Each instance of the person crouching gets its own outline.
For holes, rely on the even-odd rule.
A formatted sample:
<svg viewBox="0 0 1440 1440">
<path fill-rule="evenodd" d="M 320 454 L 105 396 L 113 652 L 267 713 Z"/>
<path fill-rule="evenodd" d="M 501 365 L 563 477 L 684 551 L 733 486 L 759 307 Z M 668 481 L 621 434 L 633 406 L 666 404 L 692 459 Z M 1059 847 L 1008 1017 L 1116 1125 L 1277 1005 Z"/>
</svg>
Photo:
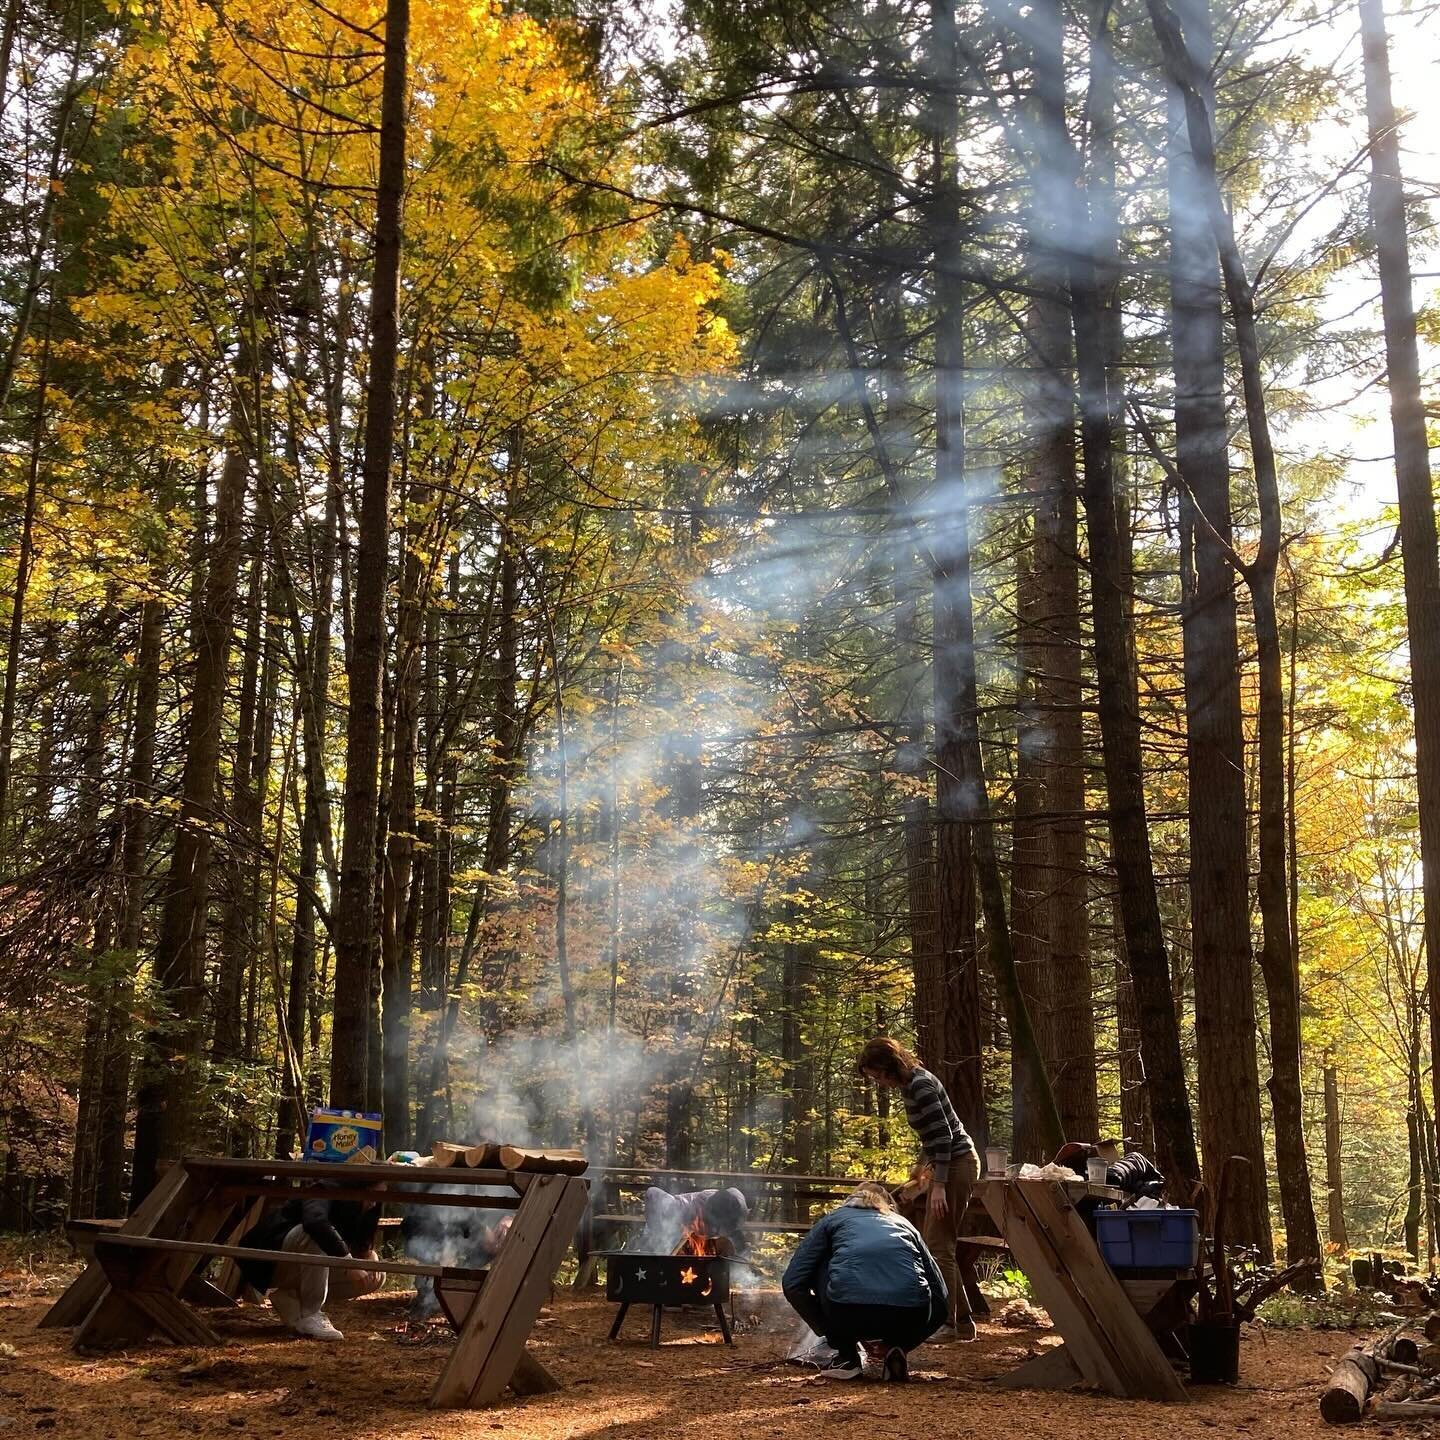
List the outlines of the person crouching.
<svg viewBox="0 0 1440 1440">
<path fill-rule="evenodd" d="M 943 1276 L 919 1231 L 896 1212 L 891 1195 L 881 1184 L 866 1181 L 838 1208 L 819 1220 L 797 1247 L 781 1281 L 784 1296 L 800 1317 L 836 1351 L 835 1357 L 821 1372 L 827 1379 L 854 1380 L 863 1374 L 861 1347 L 883 1367 L 884 1378 L 901 1381 L 908 1378 L 907 1352 L 924 1342 L 947 1322 L 948 1294 Z"/>
<path fill-rule="evenodd" d="M 367 1206 L 358 1201 L 296 1198 L 268 1212 L 240 1239 L 242 1247 L 304 1255 L 322 1255 L 377 1260 L 374 1245 L 381 1209 L 379 1204 Z M 382 1272 L 258 1260 L 241 1260 L 238 1267 L 248 1283 L 268 1296 L 271 1306 L 294 1335 L 324 1341 L 338 1341 L 344 1338 L 323 1311 L 331 1299 L 343 1300 L 378 1291 L 384 1283 Z"/>
</svg>

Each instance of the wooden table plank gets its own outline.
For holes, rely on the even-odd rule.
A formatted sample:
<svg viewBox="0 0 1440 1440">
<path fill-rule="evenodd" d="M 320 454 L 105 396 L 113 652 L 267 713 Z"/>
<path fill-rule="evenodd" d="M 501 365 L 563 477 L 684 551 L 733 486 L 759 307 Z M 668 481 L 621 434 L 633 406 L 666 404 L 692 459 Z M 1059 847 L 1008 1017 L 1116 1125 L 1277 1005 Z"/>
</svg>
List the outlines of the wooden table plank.
<svg viewBox="0 0 1440 1440">
<path fill-rule="evenodd" d="M 413 1205 L 460 1208 L 515 1210 L 521 1202 L 517 1194 L 472 1193 L 468 1191 L 444 1192 L 431 1189 L 400 1189 L 397 1179 L 347 1187 L 343 1184 L 344 1176 L 337 1176 L 334 1181 L 324 1179 L 323 1197 L 330 1200 L 351 1200 L 369 1204 Z M 308 1194 L 309 1187 L 299 1187 L 282 1179 L 258 1179 L 240 1184 L 228 1181 L 217 1187 L 216 1194 L 240 1201 L 250 1196 L 271 1198 L 281 1201 Z"/>
<path fill-rule="evenodd" d="M 459 1278 L 477 1277 L 487 1272 L 480 1268 L 452 1267 L 417 1262 L 397 1261 L 231 1246 L 226 1244 L 116 1235 L 96 1238 L 97 1253 L 131 1251 L 160 1252 L 176 1255 L 258 1261 L 273 1264 L 291 1264 L 332 1269 L 347 1269 L 432 1277 L 453 1276 Z"/>
<path fill-rule="evenodd" d="M 179 1163 L 190 1173 L 209 1178 L 214 1182 L 238 1185 L 264 1177 L 290 1178 L 304 1181 L 337 1180 L 342 1176 L 360 1182 L 385 1182 L 415 1185 L 506 1186 L 520 1193 L 536 1178 L 535 1174 L 494 1169 L 440 1168 L 381 1162 L 373 1164 L 341 1164 L 311 1161 L 282 1161 L 219 1157 L 187 1157 Z"/>
</svg>

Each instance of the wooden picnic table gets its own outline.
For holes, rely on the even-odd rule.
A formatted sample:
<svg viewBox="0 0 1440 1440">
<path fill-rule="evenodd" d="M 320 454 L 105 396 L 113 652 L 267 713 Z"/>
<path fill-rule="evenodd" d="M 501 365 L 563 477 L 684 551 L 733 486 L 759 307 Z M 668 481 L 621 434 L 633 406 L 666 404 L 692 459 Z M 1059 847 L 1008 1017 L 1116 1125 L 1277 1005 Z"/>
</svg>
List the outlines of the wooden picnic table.
<svg viewBox="0 0 1440 1440">
<path fill-rule="evenodd" d="M 1107 1264 L 1075 1206 L 1083 1197 L 1119 1201 L 1130 1198 L 1123 1191 L 1077 1181 L 984 1178 L 975 1187 L 996 1227 L 1065 1342 L 1000 1378 L 999 1385 L 1063 1390 L 1081 1382 L 1120 1397 L 1183 1402 L 1188 1397 L 1161 1345 L 1177 1322 L 1177 1313 L 1169 1301 L 1184 1296 L 1183 1312 L 1194 1286 L 1192 1274 L 1123 1282 Z"/>
<path fill-rule="evenodd" d="M 248 1258 L 338 1270 L 355 1269 L 428 1277 L 457 1337 L 430 1397 L 432 1407 L 485 1406 L 497 1401 L 507 1386 L 521 1395 L 559 1388 L 556 1380 L 525 1346 L 588 1201 L 588 1182 L 581 1176 L 472 1169 L 434 1169 L 396 1164 L 321 1165 L 315 1162 L 190 1157 L 172 1164 L 132 1216 L 116 1229 L 93 1234 L 94 1259 L 48 1311 L 41 1325 L 74 1325 L 76 1349 L 136 1343 L 157 1330 L 179 1344 L 218 1345 L 221 1339 L 191 1305 L 229 1303 L 214 1286 L 197 1294 L 195 1284 L 210 1261 Z M 253 1219 L 258 1204 L 296 1198 L 354 1199 L 366 1202 L 514 1210 L 514 1221 L 496 1260 L 486 1269 L 245 1249 L 235 1243 Z"/>
</svg>

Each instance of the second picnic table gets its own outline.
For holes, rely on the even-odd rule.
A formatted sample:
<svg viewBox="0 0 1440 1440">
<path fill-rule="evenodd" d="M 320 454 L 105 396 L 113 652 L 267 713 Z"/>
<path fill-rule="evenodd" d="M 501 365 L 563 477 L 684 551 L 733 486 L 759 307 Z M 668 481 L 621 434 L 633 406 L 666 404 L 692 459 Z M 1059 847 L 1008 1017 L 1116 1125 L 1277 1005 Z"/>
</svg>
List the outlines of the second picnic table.
<svg viewBox="0 0 1440 1440">
<path fill-rule="evenodd" d="M 588 1202 L 588 1182 L 578 1175 L 478 1169 L 433 1169 L 386 1163 L 343 1165 L 189 1156 L 172 1164 L 142 1203 L 120 1228 L 93 1235 L 93 1260 L 49 1310 L 41 1325 L 74 1327 L 76 1349 L 140 1342 L 157 1330 L 178 1344 L 216 1346 L 221 1338 L 191 1306 L 228 1302 L 223 1292 L 201 1280 L 207 1263 L 251 1258 L 332 1269 L 359 1269 L 431 1279 L 456 1338 L 429 1400 L 433 1407 L 487 1406 L 508 1387 L 522 1394 L 558 1388 L 558 1382 L 526 1348 L 532 1327 Z M 237 1243 L 263 1206 L 297 1198 L 350 1199 L 362 1202 L 512 1210 L 516 1219 L 494 1264 L 484 1269 L 248 1249 Z"/>
<path fill-rule="evenodd" d="M 995 1226 L 1065 1341 L 999 1379 L 1002 1386 L 1064 1389 L 1081 1382 L 1119 1397 L 1184 1402 L 1188 1397 L 1161 1345 L 1160 1336 L 1171 1327 L 1176 1298 L 1187 1304 L 1194 1278 L 1181 1275 L 1123 1282 L 1102 1257 L 1092 1235 L 1074 1205 L 1084 1197 L 1116 1201 L 1128 1198 L 1121 1191 L 1080 1180 L 986 1178 L 975 1187 Z"/>
</svg>

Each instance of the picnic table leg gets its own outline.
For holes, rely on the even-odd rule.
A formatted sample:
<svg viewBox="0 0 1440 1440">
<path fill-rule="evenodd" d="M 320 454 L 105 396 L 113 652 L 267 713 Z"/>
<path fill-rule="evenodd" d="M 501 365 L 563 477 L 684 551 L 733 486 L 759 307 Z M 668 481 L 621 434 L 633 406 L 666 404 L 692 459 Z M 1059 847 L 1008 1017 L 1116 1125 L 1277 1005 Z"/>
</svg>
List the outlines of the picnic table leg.
<svg viewBox="0 0 1440 1440">
<path fill-rule="evenodd" d="M 233 1300 L 239 1300 L 248 1288 L 235 1259 L 226 1259 L 217 1272 L 215 1284 L 225 1295 Z M 243 1212 L 231 1227 L 231 1235 L 226 1238 L 224 1243 L 238 1245 L 241 1237 L 257 1224 L 265 1210 L 267 1202 L 265 1197 L 257 1197 L 244 1206 Z"/>
<path fill-rule="evenodd" d="M 98 1348 L 144 1339 L 164 1315 L 162 1327 L 173 1336 L 176 1330 L 194 1334 L 186 1318 L 177 1318 L 163 1298 L 154 1303 L 135 1299 L 140 1292 L 133 1284 L 128 1292 L 114 1283 L 120 1272 L 107 1268 L 105 1288 L 76 1332 L 71 1344 L 75 1349 Z M 192 1178 L 179 1161 L 162 1179 L 162 1184 L 173 1175 L 177 1178 L 148 1230 L 140 1233 L 170 1239 L 184 1237 L 205 1242 L 212 1241 L 234 1211 L 234 1202 L 216 1199 L 213 1183 Z M 183 1307 L 177 1297 L 203 1262 L 203 1257 L 185 1254 L 168 1256 L 135 1280 L 146 1285 L 150 1296 L 166 1295 L 175 1307 Z"/>
<path fill-rule="evenodd" d="M 991 1383 L 1000 1388 L 1020 1388 L 1065 1390 L 1079 1384 L 1082 1378 L 1067 1345 L 1052 1346 Z"/>
<path fill-rule="evenodd" d="M 1067 1353 L 1085 1382 L 1119 1397 L 1180 1401 L 1188 1397 L 1155 1339 L 1099 1253 L 1092 1238 L 1060 1187 L 1048 1183 L 991 1181 L 982 1184 L 984 1201 L 1007 1244 L 1066 1343 Z"/>
<path fill-rule="evenodd" d="M 578 1177 L 535 1175 L 524 1193 L 506 1242 L 465 1322 L 429 1400 L 432 1408 L 490 1405 L 511 1385 L 525 1345 L 589 1197 L 586 1182 Z"/>
<path fill-rule="evenodd" d="M 575 1243 L 577 1267 L 572 1289 L 577 1292 L 583 1291 L 593 1283 L 596 1267 L 592 1254 L 594 1247 L 594 1200 L 586 1208 L 577 1231 Z"/>
<path fill-rule="evenodd" d="M 454 1280 L 448 1281 L 442 1276 L 435 1282 L 435 1296 L 452 1327 L 459 1332 L 483 1288 L 479 1283 L 470 1282 L 459 1285 Z M 527 1346 L 520 1354 L 509 1382 L 512 1390 L 520 1396 L 557 1391 L 561 1386 L 558 1380 Z"/>
<path fill-rule="evenodd" d="M 562 1385 L 549 1370 L 527 1347 L 522 1350 L 510 1379 L 510 1388 L 519 1396 L 556 1392 Z"/>
<path fill-rule="evenodd" d="M 86 1319 L 108 1288 L 107 1275 L 91 1251 L 86 1267 L 39 1320 L 39 1328 L 59 1328 L 79 1325 Z M 159 1177 L 155 1186 L 120 1229 L 121 1234 L 150 1235 L 155 1224 L 186 1179 L 180 1167 L 172 1166 Z"/>
<path fill-rule="evenodd" d="M 975 1261 L 975 1247 L 967 1246 L 963 1238 L 957 1244 L 956 1262 L 958 1274 L 967 1297 L 972 1317 L 988 1317 L 991 1312 L 989 1302 L 980 1287 Z"/>
</svg>

